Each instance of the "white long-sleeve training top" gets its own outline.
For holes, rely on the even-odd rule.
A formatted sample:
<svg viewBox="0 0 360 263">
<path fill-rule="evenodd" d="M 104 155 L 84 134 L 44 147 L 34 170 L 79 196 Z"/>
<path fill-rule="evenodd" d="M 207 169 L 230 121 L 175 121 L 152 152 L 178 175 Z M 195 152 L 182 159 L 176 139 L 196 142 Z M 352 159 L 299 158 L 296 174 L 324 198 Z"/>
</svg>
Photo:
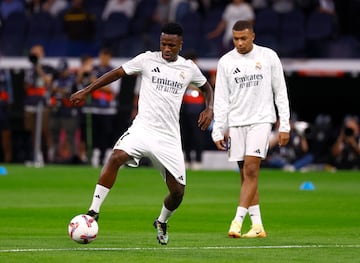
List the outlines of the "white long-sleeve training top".
<svg viewBox="0 0 360 263">
<path fill-rule="evenodd" d="M 277 54 L 271 49 L 254 44 L 252 50 L 246 54 L 239 54 L 235 48 L 222 56 L 218 62 L 214 98 L 214 122 L 212 134 L 212 140 L 218 141 L 223 139 L 225 130 L 230 127 L 244 126 L 259 123 L 275 123 L 278 115 L 280 123 L 279 132 L 286 132 L 290 131 L 290 126 L 289 122 L 290 114 L 288 95 L 284 75 L 282 64 Z"/>
</svg>

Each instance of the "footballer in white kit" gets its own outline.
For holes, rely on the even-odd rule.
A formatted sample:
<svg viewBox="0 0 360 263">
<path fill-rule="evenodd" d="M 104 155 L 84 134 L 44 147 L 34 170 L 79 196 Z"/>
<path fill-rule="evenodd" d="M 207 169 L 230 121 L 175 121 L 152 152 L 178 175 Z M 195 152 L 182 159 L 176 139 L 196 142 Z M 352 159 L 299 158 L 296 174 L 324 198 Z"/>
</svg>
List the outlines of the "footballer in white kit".
<svg viewBox="0 0 360 263">
<path fill-rule="evenodd" d="M 271 130 L 274 123 L 279 119 L 279 146 L 285 145 L 289 142 L 290 122 L 290 115 L 288 95 L 282 65 L 279 58 L 275 52 L 267 47 L 259 46 L 254 43 L 255 35 L 252 21 L 240 20 L 233 25 L 232 32 L 234 49 L 222 56 L 218 62 L 215 87 L 214 104 L 214 122 L 212 134 L 212 139 L 219 150 L 228 151 L 229 161 L 236 161 L 239 167 L 241 184 L 238 205 L 228 233 L 229 237 L 237 238 L 242 237 L 251 238 L 267 236 L 263 226 L 260 211 L 258 181 L 262 159 L 266 158 Z M 250 231 L 244 234 L 240 234 L 244 218 L 249 213 L 252 225 Z"/>
<path fill-rule="evenodd" d="M 149 51 L 142 53 L 115 69 L 98 78 L 88 86 L 71 95 L 70 100 L 72 104 L 77 105 L 84 101 L 90 93 L 125 76 L 132 75 L 137 75 L 141 77 L 141 85 L 139 93 L 138 112 L 132 124 L 114 145 L 111 155 L 102 168 L 95 188 L 92 201 L 87 214 L 98 220 L 101 206 L 115 182 L 119 172 L 119 168 L 124 164 L 137 166 L 141 157 L 148 157 L 159 170 L 168 188 L 168 192 L 164 199 L 160 213 L 153 223 L 156 233 L 156 238 L 161 245 L 166 245 L 168 241 L 167 221 L 182 202 L 185 190 L 186 180 L 185 164 L 182 150 L 179 119 L 180 115 L 180 108 L 186 88 L 191 83 L 199 88 L 203 93 L 206 103 L 206 107 L 199 115 L 197 126 L 204 131 L 210 126 L 213 116 L 213 89 L 199 69 L 192 60 L 186 60 L 179 55 L 183 42 L 183 30 L 180 24 L 174 23 L 168 23 L 162 26 L 160 37 L 160 51 L 156 52 Z"/>
<path fill-rule="evenodd" d="M 148 51 L 139 55 L 122 65 L 123 68 L 127 75 L 141 74 L 141 87 L 139 92 L 138 113 L 129 129 L 119 139 L 113 148 L 123 150 L 129 154 L 133 159 L 127 163 L 133 166 L 137 166 L 141 157 L 146 156 L 159 168 L 162 175 L 165 179 L 165 167 L 173 175 L 179 183 L 186 185 L 186 178 L 185 167 L 181 143 L 179 120 L 179 112 L 186 87 L 191 83 L 199 87 L 203 86 L 206 82 L 206 79 L 196 64 L 191 60 L 186 60 L 180 56 L 173 62 L 169 62 L 162 58 L 161 52 L 152 52 Z"/>
</svg>

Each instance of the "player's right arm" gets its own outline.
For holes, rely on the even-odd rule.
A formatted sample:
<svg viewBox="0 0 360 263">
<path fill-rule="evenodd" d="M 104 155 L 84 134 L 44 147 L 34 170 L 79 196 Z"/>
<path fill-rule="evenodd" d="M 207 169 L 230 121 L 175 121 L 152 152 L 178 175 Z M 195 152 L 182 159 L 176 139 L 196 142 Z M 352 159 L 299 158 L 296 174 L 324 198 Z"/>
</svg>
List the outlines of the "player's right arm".
<svg viewBox="0 0 360 263">
<path fill-rule="evenodd" d="M 215 87 L 214 98 L 214 121 L 211 135 L 214 142 L 216 146 L 219 150 L 226 150 L 226 142 L 225 133 L 228 127 L 229 95 L 227 78 L 225 72 L 223 64 L 221 59 L 218 64 L 217 71 Z"/>
<path fill-rule="evenodd" d="M 126 74 L 123 68 L 119 67 L 108 72 L 103 75 L 86 87 L 74 93 L 70 96 L 70 100 L 71 104 L 75 105 L 75 106 L 80 104 L 85 100 L 87 95 L 88 95 L 94 91 L 115 81 L 125 76 Z"/>
</svg>

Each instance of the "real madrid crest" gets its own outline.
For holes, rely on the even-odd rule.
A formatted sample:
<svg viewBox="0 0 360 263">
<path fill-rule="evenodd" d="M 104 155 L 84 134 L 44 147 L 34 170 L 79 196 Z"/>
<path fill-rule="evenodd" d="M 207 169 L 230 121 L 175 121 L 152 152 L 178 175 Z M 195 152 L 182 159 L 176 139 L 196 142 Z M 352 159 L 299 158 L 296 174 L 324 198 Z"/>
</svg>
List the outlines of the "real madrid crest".
<svg viewBox="0 0 360 263">
<path fill-rule="evenodd" d="M 183 80 L 185 79 L 185 75 L 184 71 L 181 71 L 180 76 Z"/>
<path fill-rule="evenodd" d="M 255 68 L 258 70 L 261 70 L 262 67 L 260 62 L 256 62 Z"/>
</svg>

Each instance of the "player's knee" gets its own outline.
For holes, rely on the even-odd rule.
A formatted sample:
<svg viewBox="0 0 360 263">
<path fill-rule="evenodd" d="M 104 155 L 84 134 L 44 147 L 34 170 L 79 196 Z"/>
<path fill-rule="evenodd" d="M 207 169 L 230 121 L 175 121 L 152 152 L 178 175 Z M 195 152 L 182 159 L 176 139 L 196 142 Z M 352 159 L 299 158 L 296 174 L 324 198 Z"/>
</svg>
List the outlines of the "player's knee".
<svg viewBox="0 0 360 263">
<path fill-rule="evenodd" d="M 125 152 L 121 150 L 114 150 L 110 156 L 109 161 L 108 161 L 110 165 L 115 165 L 119 167 L 125 163 L 127 160 L 128 162 L 129 157 L 126 152 Z"/>
<path fill-rule="evenodd" d="M 170 192 L 171 199 L 178 203 L 180 203 L 182 201 L 184 194 L 184 188 L 183 186 L 179 184 L 178 187 L 172 188 Z"/>
<path fill-rule="evenodd" d="M 255 163 L 249 163 L 245 165 L 244 170 L 245 168 L 244 174 L 248 177 L 257 177 L 258 175 L 259 170 L 259 166 Z"/>
</svg>

